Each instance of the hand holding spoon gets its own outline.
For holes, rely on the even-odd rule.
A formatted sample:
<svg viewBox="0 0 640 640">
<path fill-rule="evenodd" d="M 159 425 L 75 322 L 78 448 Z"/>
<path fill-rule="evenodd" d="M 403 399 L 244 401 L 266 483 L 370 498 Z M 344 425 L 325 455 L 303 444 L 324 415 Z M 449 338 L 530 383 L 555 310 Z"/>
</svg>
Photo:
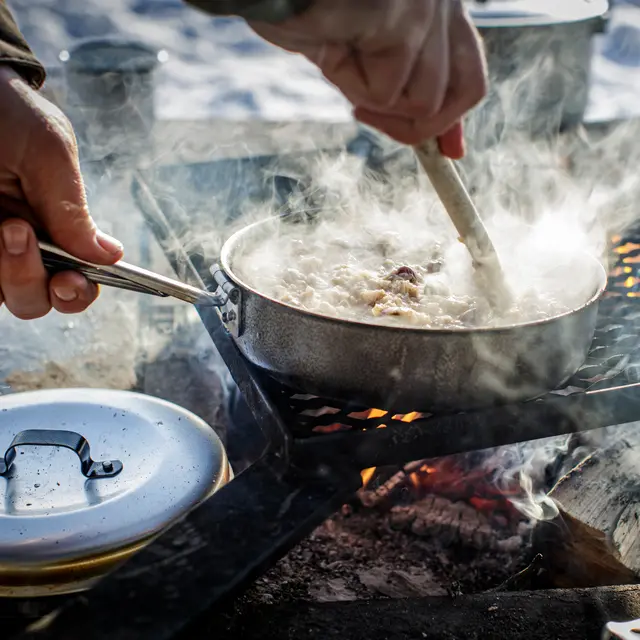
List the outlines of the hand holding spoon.
<svg viewBox="0 0 640 640">
<path fill-rule="evenodd" d="M 504 308 L 511 299 L 500 260 L 496 250 L 477 210 L 474 205 L 452 161 L 441 154 L 437 141 L 433 139 L 414 147 L 415 153 L 442 203 L 470 254 L 476 271 L 481 278 L 488 297 L 494 308 Z"/>
</svg>

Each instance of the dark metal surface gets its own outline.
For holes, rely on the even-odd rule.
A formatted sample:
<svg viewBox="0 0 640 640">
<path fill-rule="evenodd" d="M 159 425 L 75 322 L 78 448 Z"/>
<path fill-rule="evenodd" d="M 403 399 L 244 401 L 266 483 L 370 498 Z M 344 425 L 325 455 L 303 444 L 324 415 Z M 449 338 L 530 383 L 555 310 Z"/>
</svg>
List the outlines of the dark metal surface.
<svg viewBox="0 0 640 640">
<path fill-rule="evenodd" d="M 277 466 L 265 457 L 232 481 L 166 533 L 87 593 L 55 602 L 56 615 L 40 631 L 20 631 L 5 638 L 15 640 L 168 640 L 213 605 L 242 589 L 343 504 L 361 483 L 358 473 L 336 485 L 327 477 L 323 483 L 309 483 L 294 477 L 283 477 L 273 471 Z M 17 617 L 27 623 L 30 611 L 42 609 L 43 600 L 31 604 L 27 601 L 1 602 L 0 615 L 13 618 L 14 629 L 19 629 Z"/>
<path fill-rule="evenodd" d="M 295 441 L 293 453 L 296 464 L 312 468 L 324 460 L 331 459 L 336 464 L 362 469 L 382 465 L 403 464 L 411 460 L 426 457 L 436 458 L 457 453 L 487 449 L 522 442 L 548 438 L 634 422 L 640 418 L 640 383 L 623 387 L 564 396 L 557 396 L 529 403 L 524 407 L 518 404 L 470 413 L 436 417 L 415 423 L 389 425 L 383 429 L 335 434 Z"/>
<path fill-rule="evenodd" d="M 74 432 L 62 430 L 50 430 L 35 429 L 20 431 L 13 439 L 0 462 L 0 476 L 8 473 L 16 456 L 16 448 L 26 446 L 44 446 L 63 447 L 73 450 L 79 457 L 81 464 L 81 471 L 85 477 L 93 479 L 114 477 L 122 471 L 123 465 L 120 460 L 113 460 L 95 461 L 91 459 L 89 442 L 81 435 Z"/>
</svg>

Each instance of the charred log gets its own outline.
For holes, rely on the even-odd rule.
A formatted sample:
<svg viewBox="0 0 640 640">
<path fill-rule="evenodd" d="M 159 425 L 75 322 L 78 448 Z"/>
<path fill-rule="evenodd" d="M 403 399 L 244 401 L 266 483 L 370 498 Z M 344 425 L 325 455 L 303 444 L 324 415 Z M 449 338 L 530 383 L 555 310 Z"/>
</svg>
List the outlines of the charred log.
<svg viewBox="0 0 640 640">
<path fill-rule="evenodd" d="M 551 520 L 537 524 L 533 537 L 533 549 L 543 555 L 547 578 L 551 586 L 565 588 L 588 587 L 639 583 L 640 579 L 640 476 L 639 460 L 640 429 L 634 424 L 607 430 L 607 445 L 601 447 L 561 479 L 549 494 L 559 509 L 558 516 Z"/>
</svg>

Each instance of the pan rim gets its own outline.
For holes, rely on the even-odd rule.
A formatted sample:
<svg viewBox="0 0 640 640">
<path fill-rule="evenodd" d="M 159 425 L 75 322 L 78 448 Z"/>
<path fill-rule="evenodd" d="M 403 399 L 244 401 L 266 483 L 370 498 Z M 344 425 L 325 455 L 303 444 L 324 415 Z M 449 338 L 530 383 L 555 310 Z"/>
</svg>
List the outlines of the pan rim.
<svg viewBox="0 0 640 640">
<path fill-rule="evenodd" d="M 418 335 L 492 335 L 512 332 L 516 330 L 532 329 L 545 326 L 571 316 L 579 314 L 600 301 L 607 288 L 609 277 L 601 261 L 585 251 L 583 255 L 596 267 L 599 274 L 599 284 L 594 292 L 585 303 L 578 307 L 562 313 L 539 320 L 492 327 L 472 327 L 426 328 L 377 324 L 349 318 L 341 318 L 307 310 L 279 300 L 260 292 L 245 282 L 233 271 L 231 264 L 231 254 L 239 239 L 249 233 L 252 228 L 278 221 L 278 215 L 269 217 L 252 223 L 233 233 L 224 243 L 220 253 L 220 261 L 222 269 L 228 278 L 241 288 L 261 298 L 281 307 L 300 314 L 314 317 L 320 320 L 337 324 L 391 331 L 398 331 L 414 333 Z"/>
</svg>

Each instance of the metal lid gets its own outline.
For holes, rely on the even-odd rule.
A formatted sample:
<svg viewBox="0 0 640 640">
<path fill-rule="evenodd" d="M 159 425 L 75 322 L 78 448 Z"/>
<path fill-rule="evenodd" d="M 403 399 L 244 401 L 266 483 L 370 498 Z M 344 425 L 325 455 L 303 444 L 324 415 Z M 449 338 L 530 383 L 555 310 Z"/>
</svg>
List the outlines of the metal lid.
<svg viewBox="0 0 640 640">
<path fill-rule="evenodd" d="M 103 73 L 115 71 L 134 73 L 142 73 L 152 71 L 166 56 L 166 52 L 154 48 L 137 40 L 126 38 L 122 36 L 107 36 L 83 40 L 68 50 L 63 50 L 59 56 L 62 61 L 66 63 L 68 68 L 77 71 L 92 73 Z"/>
<path fill-rule="evenodd" d="M 165 529 L 226 482 L 229 468 L 224 448 L 213 430 L 196 416 L 177 406 L 158 399 L 131 392 L 89 389 L 66 389 L 26 392 L 0 397 L 0 566 L 21 567 L 57 563 L 73 559 L 93 557 L 135 544 Z M 10 465 L 5 471 L 2 455 Z M 49 446 L 25 446 L 29 444 L 43 444 Z M 10 449 L 15 438 L 16 449 Z"/>
<path fill-rule="evenodd" d="M 609 9 L 609 0 L 489 0 L 485 2 L 477 0 L 466 0 L 466 5 L 475 25 L 479 27 L 524 26 L 540 26 L 561 23 L 579 22 L 603 16 Z"/>
</svg>

